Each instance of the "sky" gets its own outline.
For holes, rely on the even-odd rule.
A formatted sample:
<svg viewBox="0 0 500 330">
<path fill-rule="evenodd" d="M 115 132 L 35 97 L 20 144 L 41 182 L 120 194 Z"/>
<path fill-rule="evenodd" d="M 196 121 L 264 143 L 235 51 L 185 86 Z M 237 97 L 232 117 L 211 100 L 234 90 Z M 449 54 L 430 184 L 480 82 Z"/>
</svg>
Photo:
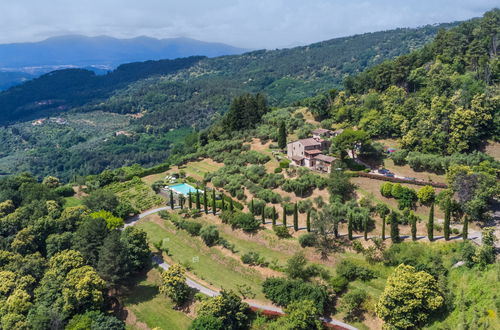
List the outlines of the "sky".
<svg viewBox="0 0 500 330">
<path fill-rule="evenodd" d="M 143 35 L 158 38 L 187 37 L 205 41 L 220 42 L 250 49 L 269 49 L 301 45 L 334 38 L 401 27 L 414 27 L 430 24 L 463 20 L 480 16 L 486 11 L 500 5 L 499 0 L 363 0 L 174 0 L 0 0 L 0 43 L 39 41 L 49 37 L 70 34 L 81 34 L 90 36 L 105 35 L 122 38 L 129 38 Z"/>
</svg>

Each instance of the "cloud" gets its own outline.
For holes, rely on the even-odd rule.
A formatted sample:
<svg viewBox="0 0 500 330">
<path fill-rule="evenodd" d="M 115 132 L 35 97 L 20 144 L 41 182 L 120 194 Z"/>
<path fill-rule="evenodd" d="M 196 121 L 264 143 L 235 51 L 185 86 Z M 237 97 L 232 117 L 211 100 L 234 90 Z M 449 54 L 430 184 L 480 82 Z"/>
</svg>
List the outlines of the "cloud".
<svg viewBox="0 0 500 330">
<path fill-rule="evenodd" d="M 107 35 L 124 38 L 145 35 L 160 38 L 184 36 L 202 40 L 223 42 L 246 48 L 273 48 L 307 43 L 360 33 L 403 27 L 413 27 L 429 24 L 467 19 L 481 15 L 498 4 L 497 0 L 427 0 L 413 1 L 391 0 L 255 0 L 100 0 L 70 1 L 66 0 L 18 0 L 0 2 L 0 11 L 3 15 L 0 30 L 0 43 L 34 41 L 57 35 L 72 33 L 90 35 Z"/>
</svg>

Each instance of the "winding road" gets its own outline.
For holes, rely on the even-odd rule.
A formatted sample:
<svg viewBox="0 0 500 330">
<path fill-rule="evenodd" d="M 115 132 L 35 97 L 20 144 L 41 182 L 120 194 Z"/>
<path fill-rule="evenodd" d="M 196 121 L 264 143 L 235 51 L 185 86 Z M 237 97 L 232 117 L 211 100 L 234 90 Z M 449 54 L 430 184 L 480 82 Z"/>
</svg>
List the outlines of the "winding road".
<svg viewBox="0 0 500 330">
<path fill-rule="evenodd" d="M 168 210 L 172 209 L 168 206 L 148 210 L 142 213 L 127 220 L 124 227 L 134 226 L 141 219 L 149 215 L 162 211 Z M 186 282 L 188 286 L 206 295 L 211 297 L 219 295 L 219 292 L 211 289 L 201 284 L 196 282 L 187 277 Z M 245 301 L 251 308 L 260 310 L 267 311 L 274 313 L 285 314 L 282 308 L 274 306 L 263 305 L 253 301 Z M 343 322 L 329 318 L 321 317 L 321 321 L 335 328 L 340 329 L 357 330 L 357 328 Z M 166 271 L 171 265 L 166 262 L 159 256 L 153 256 L 153 262 Z"/>
</svg>

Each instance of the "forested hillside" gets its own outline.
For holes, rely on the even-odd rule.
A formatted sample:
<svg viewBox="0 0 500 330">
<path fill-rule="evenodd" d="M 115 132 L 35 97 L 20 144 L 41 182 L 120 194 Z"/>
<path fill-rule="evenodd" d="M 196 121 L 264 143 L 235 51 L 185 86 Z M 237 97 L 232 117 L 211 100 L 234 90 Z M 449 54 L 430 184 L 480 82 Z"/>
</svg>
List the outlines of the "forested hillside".
<svg viewBox="0 0 500 330">
<path fill-rule="evenodd" d="M 78 127 L 74 127 L 66 141 L 74 141 L 62 149 L 54 137 L 69 131 L 63 126 L 58 126 L 56 135 L 40 134 L 41 142 L 22 138 L 33 134 L 33 128 L 22 123 L 20 128 L 12 129 L 9 125 L 2 133 L 8 144 L 2 148 L 1 173 L 11 173 L 28 170 L 37 175 L 55 174 L 65 180 L 74 175 L 96 173 L 108 168 L 137 163 L 150 166 L 165 160 L 169 152 L 170 145 L 174 143 L 190 129 L 201 129 L 209 125 L 227 110 L 232 99 L 247 92 L 263 92 L 271 105 L 287 105 L 326 90 L 334 86 L 341 86 L 342 81 L 347 75 L 357 73 L 372 65 L 419 48 L 433 39 L 439 29 L 450 27 L 457 24 L 443 24 L 413 29 L 399 29 L 330 40 L 303 47 L 269 51 L 256 51 L 237 56 L 227 56 L 209 59 L 201 57 L 127 64 L 104 76 L 97 76 L 92 72 L 78 69 L 56 71 L 0 93 L 0 123 L 4 124 L 64 114 L 70 123 L 73 113 L 85 113 L 101 111 L 123 114 L 138 114 L 125 129 L 132 134 L 115 136 L 109 131 L 105 137 L 100 130 L 93 136 L 92 143 L 79 137 Z M 35 131 L 45 129 L 44 124 Z M 53 130 L 53 125 L 47 129 Z"/>
<path fill-rule="evenodd" d="M 479 149 L 486 139 L 500 140 L 500 61 L 498 57 L 498 42 L 500 35 L 500 10 L 496 9 L 485 14 L 483 18 L 463 23 L 456 27 L 446 31 L 440 31 L 434 41 L 421 49 L 375 66 L 356 76 L 350 77 L 345 81 L 345 90 L 340 92 L 334 91 L 310 100 L 308 104 L 313 106 L 318 119 L 327 119 L 345 126 L 357 126 L 377 138 L 399 138 L 403 149 L 427 153 L 448 154 L 470 152 Z"/>
</svg>

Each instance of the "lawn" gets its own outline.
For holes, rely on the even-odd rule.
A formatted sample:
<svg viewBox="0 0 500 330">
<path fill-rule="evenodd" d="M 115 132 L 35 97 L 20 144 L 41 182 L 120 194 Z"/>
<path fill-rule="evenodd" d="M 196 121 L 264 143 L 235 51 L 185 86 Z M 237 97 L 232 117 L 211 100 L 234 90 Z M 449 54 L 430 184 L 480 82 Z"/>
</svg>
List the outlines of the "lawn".
<svg viewBox="0 0 500 330">
<path fill-rule="evenodd" d="M 169 249 L 170 259 L 187 267 L 197 277 L 218 289 L 223 288 L 237 290 L 239 285 L 248 285 L 259 300 L 265 300 L 261 288 L 261 284 L 264 278 L 258 271 L 244 265 L 237 259 L 224 254 L 218 247 L 207 247 L 200 238 L 190 236 L 188 233 L 182 230 L 177 230 L 171 223 L 162 220 L 156 215 L 152 215 L 143 219 L 136 225 L 147 233 L 150 242 L 156 242 L 163 241 L 163 246 Z"/>
<path fill-rule="evenodd" d="M 435 182 L 442 183 L 446 183 L 445 175 L 439 175 L 434 173 L 426 172 L 418 172 L 413 170 L 409 165 L 399 166 L 395 165 L 392 159 L 384 159 L 384 167 L 388 169 L 392 172 L 398 175 L 406 177 L 411 177 L 422 180 Z"/>
<path fill-rule="evenodd" d="M 192 220 L 207 224 L 212 224 L 216 225 L 220 233 L 220 236 L 236 246 L 237 254 L 241 256 L 242 255 L 249 252 L 257 252 L 269 262 L 276 260 L 280 265 L 284 265 L 288 259 L 290 257 L 301 249 L 297 241 L 292 239 L 280 239 L 270 230 L 265 229 L 251 234 L 244 233 L 242 230 L 233 230 L 230 225 L 224 224 L 217 218 L 211 215 L 203 215 L 205 216 Z"/>
<path fill-rule="evenodd" d="M 160 274 L 158 270 L 152 269 L 147 275 L 147 277 L 132 287 L 125 297 L 124 302 L 126 307 L 133 315 L 129 314 L 127 318 L 127 328 L 132 329 L 141 329 L 140 323 L 145 323 L 149 329 L 157 328 L 166 330 L 171 329 L 187 329 L 192 320 L 184 313 L 173 309 L 174 306 L 170 299 L 159 293 L 158 286 L 160 279 Z"/>
<path fill-rule="evenodd" d="M 142 178 L 142 181 L 149 185 L 156 181 L 163 180 L 167 174 L 174 173 L 178 173 L 181 169 L 185 172 L 187 176 L 191 176 L 197 180 L 202 180 L 206 173 L 213 172 L 217 170 L 223 166 L 223 163 L 218 163 L 210 159 L 204 159 L 199 161 L 194 162 L 190 162 L 185 165 L 181 166 L 180 168 L 176 166 L 167 171 L 160 173 L 147 176 Z"/>
<path fill-rule="evenodd" d="M 82 200 L 78 198 L 74 197 L 65 197 L 64 200 L 64 207 L 66 208 L 73 207 L 77 206 L 82 205 Z"/>
</svg>

